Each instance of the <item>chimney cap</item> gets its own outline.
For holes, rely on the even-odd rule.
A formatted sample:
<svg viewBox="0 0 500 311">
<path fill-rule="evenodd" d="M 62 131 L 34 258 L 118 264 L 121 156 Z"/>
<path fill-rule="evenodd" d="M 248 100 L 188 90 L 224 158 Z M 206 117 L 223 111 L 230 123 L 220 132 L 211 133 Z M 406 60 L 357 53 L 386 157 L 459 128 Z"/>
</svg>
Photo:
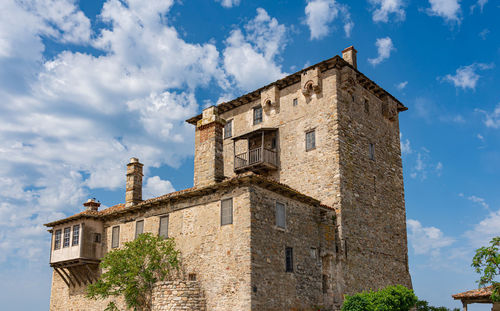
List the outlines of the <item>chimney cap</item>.
<svg viewBox="0 0 500 311">
<path fill-rule="evenodd" d="M 356 54 L 357 52 L 358 51 L 354 48 L 355 47 L 351 45 L 351 46 L 348 47 L 343 50 L 342 53 L 349 52 L 347 51 L 353 50 Z"/>
<path fill-rule="evenodd" d="M 83 205 L 86 207 L 87 210 L 93 210 L 97 211 L 101 203 L 95 200 L 97 199 L 93 198 L 90 198 L 92 199 L 88 199 Z"/>
<path fill-rule="evenodd" d="M 133 158 L 130 158 L 130 163 L 139 163 L 139 159 L 135 157 L 131 157 Z"/>
</svg>

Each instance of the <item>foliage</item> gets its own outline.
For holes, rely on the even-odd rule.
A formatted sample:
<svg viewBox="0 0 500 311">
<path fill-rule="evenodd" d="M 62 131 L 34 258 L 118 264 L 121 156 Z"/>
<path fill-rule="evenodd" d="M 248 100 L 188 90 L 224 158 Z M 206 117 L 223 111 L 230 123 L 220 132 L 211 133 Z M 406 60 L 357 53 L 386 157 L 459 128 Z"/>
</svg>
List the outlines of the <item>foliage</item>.
<svg viewBox="0 0 500 311">
<path fill-rule="evenodd" d="M 474 267 L 476 272 L 480 274 L 480 278 L 478 282 L 480 287 L 483 287 L 489 285 L 493 285 L 493 291 L 491 297 L 492 301 L 500 301 L 500 282 L 497 281 L 497 277 L 500 276 L 500 254 L 499 250 L 500 244 L 500 235 L 492 239 L 489 246 L 478 248 L 473 258 L 472 267 Z"/>
<path fill-rule="evenodd" d="M 429 306 L 427 301 L 423 300 L 418 300 L 416 304 L 416 311 L 449 311 L 451 310 L 445 307 L 439 307 Z M 460 309 L 459 308 L 455 308 L 451 311 L 460 311 Z"/>
<path fill-rule="evenodd" d="M 365 291 L 351 296 L 347 296 L 342 307 L 341 311 L 407 311 L 414 306 L 417 301 L 417 298 L 413 292 L 413 291 L 401 285 L 397 285 L 395 286 L 389 286 L 378 291 Z"/>
<path fill-rule="evenodd" d="M 125 243 L 123 248 L 110 251 L 103 258 L 100 265 L 104 272 L 96 283 L 89 285 L 87 289 L 87 297 L 94 299 L 104 299 L 110 297 L 114 297 L 123 295 L 128 308 L 135 310 L 151 310 L 151 298 L 153 286 L 156 282 L 165 280 L 171 276 L 173 272 L 178 271 L 179 267 L 178 252 L 175 248 L 175 243 L 173 239 L 166 239 L 147 233 L 139 235 L 134 241 Z M 114 302 L 110 302 L 106 309 L 110 311 L 118 310 Z"/>
</svg>

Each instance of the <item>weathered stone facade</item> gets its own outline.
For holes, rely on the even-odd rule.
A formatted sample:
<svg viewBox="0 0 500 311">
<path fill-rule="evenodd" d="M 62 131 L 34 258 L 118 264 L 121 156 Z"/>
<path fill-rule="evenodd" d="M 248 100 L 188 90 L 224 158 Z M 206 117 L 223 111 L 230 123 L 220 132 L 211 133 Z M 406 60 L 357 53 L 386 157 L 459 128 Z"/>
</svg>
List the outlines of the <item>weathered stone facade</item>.
<svg viewBox="0 0 500 311">
<path fill-rule="evenodd" d="M 48 224 L 52 232 L 66 228 L 77 222 L 82 223 L 83 236 L 88 238 L 87 223 L 96 222 L 102 226 L 102 241 L 89 243 L 102 254 L 112 250 L 112 231 L 119 231 L 118 247 L 135 238 L 136 222 L 143 221 L 144 232 L 159 233 L 161 217 L 168 216 L 168 236 L 174 238 L 182 256 L 183 275 L 192 278 L 165 283 L 154 290 L 155 310 L 182 310 L 186 309 L 205 310 L 312 310 L 321 306 L 333 310 L 339 309 L 345 294 L 397 284 L 412 287 L 408 268 L 404 193 L 399 133 L 398 112 L 407 109 L 401 103 L 358 71 L 356 65 L 356 50 L 351 47 L 343 51 L 344 60 L 338 56 L 315 65 L 227 103 L 205 109 L 202 114 L 187 120 L 195 126 L 195 157 L 194 187 L 141 202 L 142 166 L 135 158 L 128 166 L 126 203 L 101 211 L 91 210 Z M 66 310 L 64 306 L 84 310 L 102 310 L 93 302 L 85 303 L 80 287 L 64 283 L 79 275 L 79 269 L 67 268 L 68 264 L 89 265 L 88 258 L 74 258 L 69 253 L 50 263 L 59 273 L 53 276 L 51 310 Z M 231 199 L 231 217 L 222 222 L 222 200 Z M 68 272 L 68 280 L 60 276 L 60 272 Z"/>
</svg>

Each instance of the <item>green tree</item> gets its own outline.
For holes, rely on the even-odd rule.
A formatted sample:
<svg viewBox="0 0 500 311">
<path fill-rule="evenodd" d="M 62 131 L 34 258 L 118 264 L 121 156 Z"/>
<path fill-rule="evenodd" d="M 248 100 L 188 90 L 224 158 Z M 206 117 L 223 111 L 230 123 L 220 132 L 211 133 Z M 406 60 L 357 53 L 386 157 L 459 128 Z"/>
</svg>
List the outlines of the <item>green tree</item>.
<svg viewBox="0 0 500 311">
<path fill-rule="evenodd" d="M 179 253 L 175 248 L 175 243 L 173 239 L 165 239 L 148 233 L 139 235 L 134 241 L 125 243 L 123 248 L 110 251 L 103 258 L 100 265 L 104 272 L 96 283 L 89 285 L 87 289 L 87 297 L 93 299 L 104 299 L 110 297 L 115 297 L 123 295 L 128 308 L 138 311 L 142 311 L 151 310 L 151 298 L 153 286 L 156 282 L 166 280 L 179 270 L 179 261 L 178 257 Z M 105 310 L 118 310 L 114 302 L 110 302 Z"/>
<path fill-rule="evenodd" d="M 480 288 L 488 285 L 492 285 L 493 287 L 491 299 L 496 302 L 500 301 L 500 283 L 497 278 L 500 274 L 500 254 L 499 250 L 500 244 L 500 235 L 492 239 L 489 246 L 483 247 L 477 249 L 474 258 L 473 256 L 472 267 L 474 267 L 476 272 L 480 274 L 480 278 L 478 281 Z"/>
<path fill-rule="evenodd" d="M 413 291 L 401 285 L 397 285 L 395 286 L 389 286 L 378 291 L 365 291 L 351 296 L 347 296 L 342 307 L 341 311 L 407 311 L 415 305 L 417 301 L 417 298 L 413 292 Z"/>
<path fill-rule="evenodd" d="M 449 311 L 451 310 L 445 307 L 439 307 L 429 306 L 427 301 L 423 300 L 418 300 L 416 304 L 416 311 Z M 455 308 L 451 311 L 460 311 L 460 309 L 459 308 Z"/>
</svg>

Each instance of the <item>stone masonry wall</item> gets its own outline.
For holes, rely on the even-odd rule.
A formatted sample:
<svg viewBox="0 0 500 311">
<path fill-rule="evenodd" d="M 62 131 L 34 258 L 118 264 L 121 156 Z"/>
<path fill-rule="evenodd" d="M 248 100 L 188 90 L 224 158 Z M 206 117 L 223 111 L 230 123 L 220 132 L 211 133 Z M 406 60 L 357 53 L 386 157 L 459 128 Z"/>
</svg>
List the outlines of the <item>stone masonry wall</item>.
<svg viewBox="0 0 500 311">
<path fill-rule="evenodd" d="M 176 281 L 167 281 L 155 284 L 152 297 L 152 311 L 183 311 L 187 310 L 192 311 L 205 311 L 205 300 L 199 286 L 197 281 L 192 281 L 178 280 Z"/>
</svg>

